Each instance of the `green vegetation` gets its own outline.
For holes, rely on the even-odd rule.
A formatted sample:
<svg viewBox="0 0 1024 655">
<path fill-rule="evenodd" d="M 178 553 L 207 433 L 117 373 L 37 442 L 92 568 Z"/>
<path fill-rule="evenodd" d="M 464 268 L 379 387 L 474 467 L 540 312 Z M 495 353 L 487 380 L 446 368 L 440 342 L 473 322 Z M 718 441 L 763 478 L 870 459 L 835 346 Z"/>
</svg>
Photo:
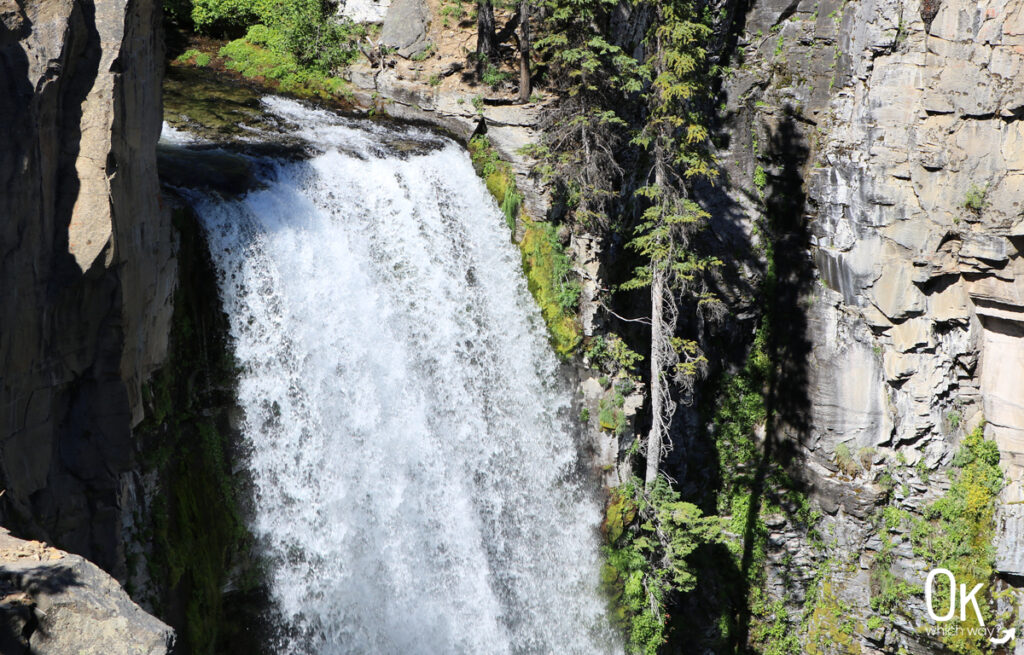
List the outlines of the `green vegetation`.
<svg viewBox="0 0 1024 655">
<path fill-rule="evenodd" d="M 572 276 L 571 265 L 557 237 L 557 230 L 551 223 L 534 221 L 523 214 L 524 235 L 519 244 L 529 288 L 537 301 L 551 333 L 553 346 L 560 356 L 566 357 L 574 351 L 581 341 L 580 331 L 575 314 L 580 292 L 580 285 Z"/>
<path fill-rule="evenodd" d="M 987 186 L 978 186 L 972 184 L 966 193 L 963 205 L 966 208 L 976 213 L 980 213 L 987 204 L 986 195 L 987 197 Z"/>
<path fill-rule="evenodd" d="M 247 38 L 251 43 L 263 45 L 281 54 L 290 53 L 301 67 L 327 73 L 336 70 L 358 58 L 357 42 L 365 33 L 365 28 L 350 22 L 340 22 L 335 19 L 330 5 L 319 0 L 192 0 L 191 19 L 200 33 L 221 34 L 241 30 L 248 30 Z M 258 25 L 263 27 L 257 40 L 253 40 L 252 28 Z"/>
<path fill-rule="evenodd" d="M 962 417 L 959 411 L 953 410 L 947 414 L 947 420 L 952 430 L 957 430 L 962 422 Z"/>
<path fill-rule="evenodd" d="M 280 91 L 306 97 L 318 97 L 326 99 L 350 94 L 347 82 L 339 78 L 327 75 L 317 70 L 301 67 L 293 55 L 267 46 L 266 38 L 271 35 L 263 26 L 258 25 L 251 28 L 246 38 L 233 41 L 221 48 L 219 55 L 226 59 L 225 67 L 237 71 L 247 78 L 260 78 L 277 81 Z"/>
<path fill-rule="evenodd" d="M 185 211 L 175 212 L 175 223 L 181 235 L 179 257 L 183 280 L 176 293 L 171 338 L 171 357 L 144 392 L 148 415 L 136 431 L 142 441 L 145 468 L 156 472 L 161 492 L 154 497 L 150 522 L 137 537 L 154 546 L 148 574 L 166 596 L 149 600 L 158 608 L 170 609 L 167 605 L 179 606 L 184 615 L 181 625 L 177 625 L 179 646 L 199 655 L 225 651 L 225 644 L 240 637 L 241 627 L 227 622 L 223 589 L 230 578 L 243 587 L 259 584 L 259 573 L 248 553 L 252 541 L 240 517 L 236 502 L 238 496 L 229 458 L 230 442 L 227 413 L 236 368 L 225 344 L 226 323 L 217 303 L 204 294 L 214 276 L 194 218 Z"/>
<path fill-rule="evenodd" d="M 926 561 L 928 569 L 942 567 L 953 572 L 959 584 L 966 584 L 968 589 L 979 583 L 985 585 L 978 599 L 986 624 L 992 624 L 995 610 L 995 595 L 989 586 L 995 575 L 993 539 L 995 535 L 994 515 L 998 494 L 1005 483 L 999 464 L 999 452 L 995 442 L 984 440 L 984 426 L 980 425 L 964 438 L 949 470 L 950 486 L 944 495 L 925 507 L 920 517 L 892 504 L 884 507 L 875 518 L 876 528 L 882 544 L 871 568 L 872 610 L 881 618 L 899 611 L 907 597 L 923 594 L 922 586 L 896 577 L 892 571 L 895 535 L 908 533 L 914 554 Z M 971 629 L 979 626 L 973 612 L 969 612 L 962 630 L 942 634 L 941 639 L 951 651 L 965 655 L 979 655 L 990 650 L 986 635 L 971 635 Z M 939 586 L 934 605 L 941 607 L 948 602 L 948 590 Z"/>
<path fill-rule="evenodd" d="M 859 470 L 856 462 L 847 444 L 845 443 L 840 443 L 836 446 L 835 455 L 835 463 L 841 472 L 850 477 L 856 476 Z"/>
<path fill-rule="evenodd" d="M 180 24 L 188 20 L 198 33 L 216 36 L 246 34 L 224 46 L 219 53 L 227 68 L 238 71 L 245 77 L 272 81 L 283 92 L 310 97 L 329 98 L 347 94 L 347 84 L 335 75 L 340 69 L 356 60 L 360 55 L 357 42 L 367 34 L 365 28 L 350 22 L 340 22 L 335 19 L 330 4 L 316 0 L 165 0 L 165 10 L 170 18 Z M 178 57 L 178 62 L 206 66 L 210 64 L 210 56 L 191 50 Z"/>
<path fill-rule="evenodd" d="M 559 356 L 568 357 L 581 342 L 580 329 L 575 315 L 582 287 L 572 272 L 571 264 L 558 238 L 557 228 L 552 223 L 533 220 L 522 211 L 522 197 L 517 188 L 514 175 L 507 163 L 503 162 L 486 137 L 478 135 L 470 141 L 469 148 L 475 169 L 484 179 L 489 192 L 500 204 L 510 228 L 514 233 L 518 218 L 523 232 L 519 245 L 529 288 L 540 308 L 551 335 L 552 344 Z"/>
<path fill-rule="evenodd" d="M 890 505 L 883 508 L 876 519 L 876 530 L 882 545 L 872 564 L 871 573 L 872 598 L 869 604 L 878 617 L 889 616 L 900 608 L 907 597 L 922 593 L 922 587 L 898 578 L 892 573 L 894 541 L 893 537 L 903 523 L 911 518 L 910 512 Z"/>
<path fill-rule="evenodd" d="M 753 178 L 754 184 L 759 195 L 763 195 L 765 189 L 767 185 L 767 175 L 765 170 L 759 163 L 755 168 Z"/>
<path fill-rule="evenodd" d="M 923 518 L 913 522 L 911 537 L 915 555 L 922 557 L 933 567 L 943 567 L 953 572 L 959 584 L 966 584 L 968 589 L 979 583 L 984 583 L 987 602 L 979 601 L 986 622 L 990 623 L 994 610 L 989 584 L 993 578 L 995 553 L 993 543 L 995 531 L 994 518 L 997 496 L 1005 483 L 999 464 L 1000 454 L 995 442 L 984 439 L 984 426 L 980 425 L 965 437 L 951 465 L 949 490 L 925 509 Z M 971 636 L 969 628 L 977 626 L 977 619 L 969 612 L 964 631 L 944 636 L 944 642 L 954 652 L 967 654 L 987 652 L 989 646 L 984 636 Z M 940 595 L 935 605 L 941 607 L 943 600 Z"/>
<path fill-rule="evenodd" d="M 208 54 L 195 49 L 189 49 L 176 58 L 176 63 L 183 64 L 191 64 L 200 67 L 208 67 L 211 61 L 211 56 Z"/>
<path fill-rule="evenodd" d="M 696 506 L 681 500 L 679 495 L 662 476 L 645 489 L 642 482 L 635 478 L 613 491 L 602 528 L 607 544 L 604 548 L 606 560 L 602 570 L 602 580 L 611 598 L 614 616 L 626 631 L 628 653 L 640 655 L 656 655 L 667 637 L 667 608 L 670 595 L 694 589 L 696 578 L 687 560 L 699 546 L 721 540 L 722 527 L 719 518 L 703 516 Z"/>
<path fill-rule="evenodd" d="M 859 651 L 855 633 L 859 627 L 854 617 L 854 608 L 839 598 L 837 584 L 828 576 L 839 564 L 834 560 L 828 560 L 823 570 L 825 574 L 816 579 L 811 596 L 813 600 L 807 608 L 805 647 L 801 650 L 799 634 L 794 630 L 776 636 L 775 644 L 784 643 L 784 648 L 775 648 L 776 653 L 799 653 L 807 655 L 822 655 L 855 653 Z"/>
<path fill-rule="evenodd" d="M 497 89 L 506 82 L 510 80 L 512 76 L 511 72 L 502 70 L 498 67 L 492 64 L 488 64 L 485 69 L 482 78 L 482 82 L 493 89 Z"/>
</svg>

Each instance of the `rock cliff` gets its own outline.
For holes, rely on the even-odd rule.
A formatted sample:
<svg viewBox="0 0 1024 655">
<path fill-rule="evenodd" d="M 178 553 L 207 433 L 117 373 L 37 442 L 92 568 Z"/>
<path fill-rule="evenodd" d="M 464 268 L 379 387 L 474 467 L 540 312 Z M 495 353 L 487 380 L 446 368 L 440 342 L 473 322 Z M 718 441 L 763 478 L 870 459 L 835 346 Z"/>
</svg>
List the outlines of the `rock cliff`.
<svg viewBox="0 0 1024 655">
<path fill-rule="evenodd" d="M 173 633 L 169 627 L 147 614 L 133 602 L 113 578 L 83 558 L 34 542 L 18 540 L 0 528 L 0 651 L 8 655 L 66 655 L 70 653 L 81 655 L 166 655 L 173 642 Z"/>
<path fill-rule="evenodd" d="M 882 569 L 911 584 L 922 585 L 929 566 L 912 543 L 907 522 L 884 529 L 879 519 L 887 506 L 917 517 L 950 487 L 950 467 L 965 435 L 985 420 L 985 434 L 997 442 L 1007 483 L 1000 496 L 996 565 L 1007 583 L 1024 570 L 1017 539 L 1022 529 L 1019 506 L 1024 459 L 1024 377 L 1024 261 L 1021 257 L 1024 132 L 1024 4 L 1015 0 L 989 2 L 894 0 L 769 2 L 736 15 L 737 68 L 726 84 L 725 131 L 732 137 L 722 157 L 734 188 L 718 217 L 718 233 L 758 243 L 757 222 L 781 213 L 789 234 L 775 259 L 794 300 L 782 307 L 795 340 L 796 368 L 787 372 L 795 410 L 783 419 L 778 438 L 794 448 L 811 499 L 824 513 L 822 530 L 850 562 L 831 582 L 838 606 L 852 610 L 853 652 L 933 652 L 938 646 L 918 631 L 928 621 L 919 597 L 906 593 L 891 616 L 877 611 Z M 782 560 L 814 559 L 807 542 L 780 522 L 770 533 L 774 594 L 793 600 Z"/>
<path fill-rule="evenodd" d="M 161 209 L 155 155 L 161 123 L 162 46 L 159 34 L 159 5 L 153 0 L 3 0 L 0 4 L 0 150 L 0 280 L 0 488 L 7 489 L 0 503 L 0 522 L 27 535 L 46 539 L 87 557 L 120 578 L 125 574 L 121 521 L 134 490 L 132 425 L 142 419 L 141 385 L 165 356 L 175 275 L 170 216 Z"/>
</svg>

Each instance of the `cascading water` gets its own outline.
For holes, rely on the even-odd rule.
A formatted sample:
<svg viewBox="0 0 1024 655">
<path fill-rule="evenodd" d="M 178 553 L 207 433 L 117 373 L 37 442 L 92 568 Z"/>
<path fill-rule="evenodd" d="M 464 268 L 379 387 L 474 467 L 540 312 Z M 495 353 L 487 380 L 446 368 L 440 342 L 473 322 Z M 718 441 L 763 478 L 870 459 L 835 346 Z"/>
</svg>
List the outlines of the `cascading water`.
<svg viewBox="0 0 1024 655">
<path fill-rule="evenodd" d="M 263 187 L 233 201 L 196 193 L 191 197 L 208 235 L 241 374 L 238 391 L 256 490 L 254 530 L 269 560 L 271 585 L 284 629 L 275 650 L 288 653 L 471 653 L 605 653 L 622 651 L 599 590 L 599 506 L 579 472 L 567 387 L 560 379 L 539 313 L 529 294 L 502 215 L 475 174 L 464 149 L 419 129 L 399 130 L 343 118 L 270 97 L 264 104 L 319 153 L 305 161 L 262 160 Z"/>
</svg>

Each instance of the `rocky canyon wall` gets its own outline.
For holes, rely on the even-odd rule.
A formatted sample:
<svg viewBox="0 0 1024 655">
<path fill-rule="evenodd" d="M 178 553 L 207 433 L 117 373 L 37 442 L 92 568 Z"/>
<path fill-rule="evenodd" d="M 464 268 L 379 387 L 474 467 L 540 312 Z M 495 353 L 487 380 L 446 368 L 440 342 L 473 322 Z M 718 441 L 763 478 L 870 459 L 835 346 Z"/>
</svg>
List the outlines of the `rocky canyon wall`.
<svg viewBox="0 0 1024 655">
<path fill-rule="evenodd" d="M 0 486 L 7 491 L 0 500 L 0 523 L 28 536 L 45 539 L 92 560 L 118 577 L 125 577 L 121 520 L 132 504 L 135 448 L 130 428 L 143 418 L 142 384 L 165 357 L 175 271 L 170 215 L 161 208 L 155 154 L 161 123 L 162 44 L 159 35 L 159 4 L 152 0 L 2 0 L 0 8 L 0 250 Z"/>
<path fill-rule="evenodd" d="M 912 545 L 907 522 L 882 530 L 880 519 L 887 506 L 917 518 L 951 486 L 950 467 L 965 436 L 985 419 L 985 434 L 998 443 L 1006 484 L 999 498 L 996 566 L 1005 582 L 1024 573 L 1017 536 L 1022 533 L 1020 506 L 1024 468 L 1024 261 L 1021 257 L 1024 208 L 1024 3 L 1017 0 L 893 0 L 768 2 L 737 11 L 736 72 L 725 82 L 728 147 L 721 155 L 734 186 L 729 199 L 736 211 L 718 214 L 719 230 L 759 243 L 758 223 L 773 213 L 790 232 L 774 252 L 782 280 L 795 296 L 781 321 L 795 331 L 799 361 L 783 382 L 801 397 L 803 420 L 784 416 L 778 439 L 795 447 L 800 475 L 814 504 L 823 511 L 821 532 L 843 559 L 830 584 L 839 606 L 848 608 L 855 630 L 850 652 L 932 652 L 940 646 L 920 633 L 927 615 L 918 595 L 899 599 L 899 608 L 882 616 L 877 610 L 882 566 L 897 579 L 921 586 L 930 567 Z M 801 598 L 786 584 L 783 561 L 805 561 L 806 584 L 815 554 L 798 532 L 782 522 L 772 527 L 769 580 L 776 597 Z"/>
</svg>

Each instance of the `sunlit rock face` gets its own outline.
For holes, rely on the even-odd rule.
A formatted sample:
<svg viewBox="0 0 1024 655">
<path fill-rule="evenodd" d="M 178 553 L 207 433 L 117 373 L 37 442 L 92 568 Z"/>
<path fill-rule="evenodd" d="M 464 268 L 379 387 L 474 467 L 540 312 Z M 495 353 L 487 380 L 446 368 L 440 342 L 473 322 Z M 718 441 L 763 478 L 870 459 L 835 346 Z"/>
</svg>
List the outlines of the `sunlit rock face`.
<svg viewBox="0 0 1024 655">
<path fill-rule="evenodd" d="M 796 235 L 782 253 L 794 302 L 786 306 L 797 345 L 788 384 L 796 390 L 781 438 L 792 446 L 810 497 L 825 511 L 824 525 L 845 553 L 857 553 L 857 566 L 837 578 L 834 589 L 867 620 L 873 590 L 870 573 L 881 544 L 874 521 L 885 501 L 916 513 L 944 492 L 948 469 L 964 435 L 985 419 L 985 435 L 997 442 L 1008 484 L 1000 496 L 997 568 L 1018 576 L 1024 568 L 1019 554 L 1024 522 L 1014 502 L 1024 498 L 1024 260 L 1021 256 L 1024 171 L 1024 3 L 1014 0 L 988 2 L 883 0 L 852 3 L 807 1 L 757 3 L 745 16 L 740 44 L 746 59 L 727 83 L 726 124 L 730 137 L 723 159 L 734 186 L 730 216 L 786 215 L 785 228 Z M 857 633 L 866 653 L 897 642 L 920 651 L 912 622 L 886 618 L 900 636 Z M 893 571 L 920 585 L 925 567 L 905 539 L 894 547 Z M 785 525 L 773 528 L 772 542 L 792 545 L 798 532 Z M 780 596 L 789 592 L 779 573 L 786 549 L 778 548 L 773 581 Z M 744 237 L 757 244 L 758 232 L 746 218 L 735 221 Z M 887 471 L 900 482 L 889 492 L 879 482 Z M 842 451 L 857 459 L 846 471 L 836 464 Z M 912 598 L 905 608 L 907 616 L 925 616 Z M 766 171 L 768 184 L 755 185 L 758 167 Z"/>
<path fill-rule="evenodd" d="M 165 356 L 171 293 L 175 278 L 169 218 L 161 211 L 154 146 L 159 135 L 162 58 L 158 3 L 152 0 L 114 0 L 95 3 L 32 0 L 0 3 L 0 76 L 5 90 L 0 96 L 0 253 L 0 485 L 8 490 L 0 510 L 0 522 L 88 556 L 110 571 L 123 572 L 120 526 L 132 455 L 131 426 L 142 418 L 141 384 Z"/>
<path fill-rule="evenodd" d="M 103 653 L 109 655 L 166 655 L 175 641 L 171 628 L 138 607 L 112 577 L 84 558 L 47 546 L 41 542 L 16 539 L 0 527 L 0 626 L 0 651 L 8 655 L 65 655 L 69 653 Z"/>
</svg>

